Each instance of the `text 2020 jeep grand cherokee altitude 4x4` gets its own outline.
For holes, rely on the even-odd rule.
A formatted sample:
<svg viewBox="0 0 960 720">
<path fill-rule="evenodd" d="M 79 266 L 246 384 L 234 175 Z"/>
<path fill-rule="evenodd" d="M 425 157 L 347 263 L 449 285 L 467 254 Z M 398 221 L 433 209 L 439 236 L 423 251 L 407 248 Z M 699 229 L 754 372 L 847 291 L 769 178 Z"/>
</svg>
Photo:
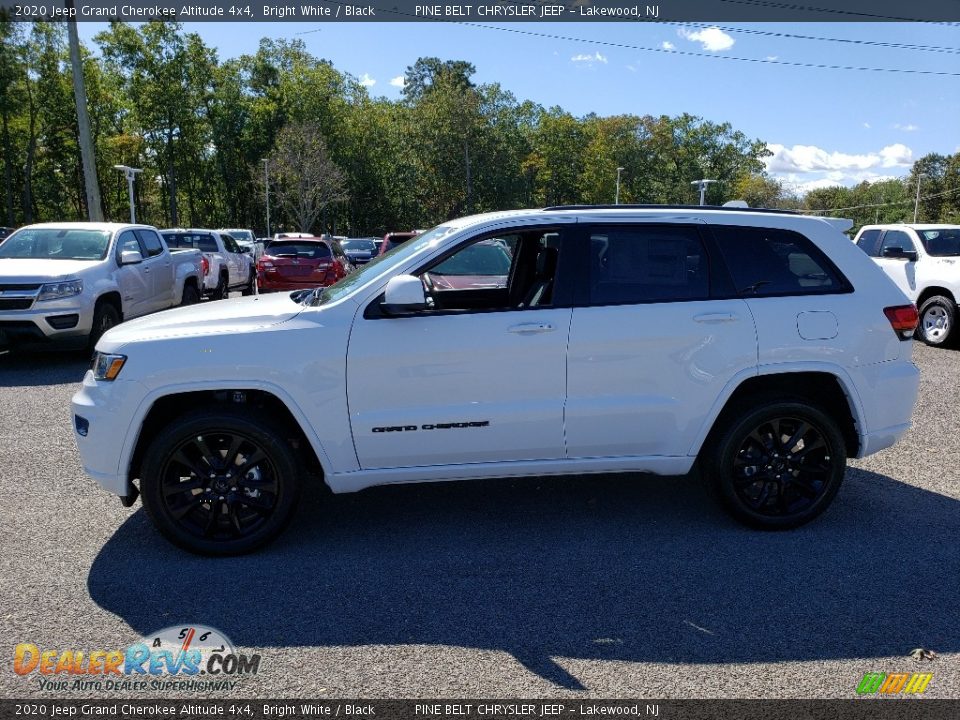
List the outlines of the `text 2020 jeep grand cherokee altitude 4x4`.
<svg viewBox="0 0 960 720">
<path fill-rule="evenodd" d="M 390 483 L 621 471 L 686 474 L 698 460 L 728 509 L 738 520 L 763 528 L 789 528 L 811 521 L 831 503 L 842 481 L 847 457 L 862 457 L 890 446 L 909 428 L 919 375 L 910 357 L 917 310 L 865 254 L 824 219 L 767 211 L 622 206 L 618 208 L 569 207 L 482 215 L 446 222 L 325 289 L 237 299 L 131 321 L 107 333 L 72 405 L 76 436 L 86 472 L 129 505 L 140 493 L 150 516 L 167 539 L 192 551 L 217 555 L 248 551 L 274 538 L 291 517 L 309 467 L 337 494 Z M 505 283 L 502 268 L 465 267 L 464 254 L 477 242 L 498 243 L 511 258 Z M 444 275 L 467 272 L 475 279 L 494 272 L 490 283 L 440 283 Z"/>
</svg>

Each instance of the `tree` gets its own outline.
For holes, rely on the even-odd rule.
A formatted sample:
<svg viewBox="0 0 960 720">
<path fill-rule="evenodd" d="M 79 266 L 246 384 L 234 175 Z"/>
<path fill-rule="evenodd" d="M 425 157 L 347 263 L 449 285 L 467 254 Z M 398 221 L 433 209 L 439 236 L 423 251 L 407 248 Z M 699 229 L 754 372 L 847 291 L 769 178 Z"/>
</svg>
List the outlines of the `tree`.
<svg viewBox="0 0 960 720">
<path fill-rule="evenodd" d="M 274 194 L 280 205 L 296 223 L 301 232 L 311 232 L 320 216 L 330 205 L 345 201 L 348 197 L 344 175 L 338 166 L 330 159 L 325 142 L 316 124 L 304 122 L 295 122 L 286 126 L 279 132 L 274 148 L 269 157 L 274 187 Z"/>
</svg>

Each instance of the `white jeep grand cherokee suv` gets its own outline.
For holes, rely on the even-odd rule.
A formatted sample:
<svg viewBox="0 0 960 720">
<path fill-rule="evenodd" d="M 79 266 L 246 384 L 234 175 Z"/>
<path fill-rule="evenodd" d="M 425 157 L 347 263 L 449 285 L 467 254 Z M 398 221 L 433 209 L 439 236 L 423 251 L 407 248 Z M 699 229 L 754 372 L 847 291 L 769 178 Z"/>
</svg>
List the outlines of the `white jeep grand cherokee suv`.
<svg viewBox="0 0 960 720">
<path fill-rule="evenodd" d="M 410 241 L 326 289 L 235 299 L 128 322 L 105 334 L 71 409 L 85 471 L 129 506 L 139 496 L 163 536 L 189 551 L 220 555 L 248 552 L 274 538 L 292 516 L 304 478 L 318 476 L 337 494 L 390 483 L 609 472 L 688 473 L 697 461 L 734 517 L 758 528 L 790 528 L 808 522 L 827 508 L 842 482 L 847 457 L 862 457 L 892 445 L 910 426 L 919 373 L 910 358 L 917 311 L 870 259 L 826 220 L 781 212 L 693 207 L 570 207 L 486 214 L 448 222 Z M 470 250 L 479 243 L 500 247 L 506 263 Z"/>
</svg>

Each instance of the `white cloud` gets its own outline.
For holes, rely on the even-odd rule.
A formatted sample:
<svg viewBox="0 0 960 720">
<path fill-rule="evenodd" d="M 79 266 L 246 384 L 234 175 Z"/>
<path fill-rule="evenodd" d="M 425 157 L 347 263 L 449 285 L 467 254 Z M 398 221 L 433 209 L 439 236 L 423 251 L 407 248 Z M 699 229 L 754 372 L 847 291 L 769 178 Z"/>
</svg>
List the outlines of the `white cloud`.
<svg viewBox="0 0 960 720">
<path fill-rule="evenodd" d="M 775 61 L 779 59 L 779 56 L 773 55 L 769 55 L 765 57 L 766 62 L 767 61 Z"/>
<path fill-rule="evenodd" d="M 919 129 L 917 125 L 909 124 L 903 125 L 898 123 L 893 126 L 895 130 L 896 129 L 906 132 L 913 132 Z"/>
<path fill-rule="evenodd" d="M 364 87 L 371 87 L 375 85 L 377 81 L 370 77 L 368 73 L 364 73 L 359 80 L 360 85 Z"/>
<path fill-rule="evenodd" d="M 401 88 L 405 87 L 405 77 L 402 75 L 392 78 L 389 82 L 389 84 L 394 87 Z"/>
<path fill-rule="evenodd" d="M 578 54 L 572 57 L 571 56 L 571 61 L 577 63 L 593 64 L 594 62 L 598 62 L 606 64 L 608 62 L 607 58 L 597 51 L 594 55 L 586 54 Z"/>
<path fill-rule="evenodd" d="M 732 37 L 717 27 L 712 27 L 693 32 L 682 28 L 678 30 L 678 35 L 683 38 L 692 42 L 699 42 L 704 50 L 713 52 L 717 52 L 729 49 L 734 45 L 735 41 Z"/>
<path fill-rule="evenodd" d="M 872 126 L 868 122 L 864 122 L 863 125 L 863 127 L 867 129 L 871 129 Z"/>
<path fill-rule="evenodd" d="M 674 50 L 675 48 L 674 44 L 668 41 L 664 41 L 661 46 L 664 50 Z"/>
<path fill-rule="evenodd" d="M 913 152 L 908 146 L 898 143 L 882 147 L 879 151 L 857 154 L 829 151 L 810 145 L 795 145 L 789 148 L 779 144 L 769 144 L 768 149 L 774 154 L 764 160 L 768 171 L 786 184 L 803 193 L 818 188 L 836 186 L 851 186 L 865 181 L 874 182 L 889 179 L 899 171 L 909 168 L 913 161 Z"/>
<path fill-rule="evenodd" d="M 632 65 L 626 65 L 626 67 L 629 71 L 634 72 L 636 72 L 636 67 Z"/>
</svg>

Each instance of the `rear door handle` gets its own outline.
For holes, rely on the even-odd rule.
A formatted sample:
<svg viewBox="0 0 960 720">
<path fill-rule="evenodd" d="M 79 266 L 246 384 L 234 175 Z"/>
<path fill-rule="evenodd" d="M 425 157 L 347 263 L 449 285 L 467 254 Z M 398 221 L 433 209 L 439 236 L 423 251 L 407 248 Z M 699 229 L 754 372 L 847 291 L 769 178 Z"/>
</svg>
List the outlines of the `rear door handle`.
<svg viewBox="0 0 960 720">
<path fill-rule="evenodd" d="M 508 332 L 519 334 L 535 334 L 555 331 L 555 327 L 551 324 L 547 323 L 522 323 L 508 327 Z"/>
<path fill-rule="evenodd" d="M 698 323 L 711 324 L 715 324 L 738 321 L 740 319 L 738 315 L 731 313 L 705 313 L 694 316 L 693 320 Z"/>
</svg>

